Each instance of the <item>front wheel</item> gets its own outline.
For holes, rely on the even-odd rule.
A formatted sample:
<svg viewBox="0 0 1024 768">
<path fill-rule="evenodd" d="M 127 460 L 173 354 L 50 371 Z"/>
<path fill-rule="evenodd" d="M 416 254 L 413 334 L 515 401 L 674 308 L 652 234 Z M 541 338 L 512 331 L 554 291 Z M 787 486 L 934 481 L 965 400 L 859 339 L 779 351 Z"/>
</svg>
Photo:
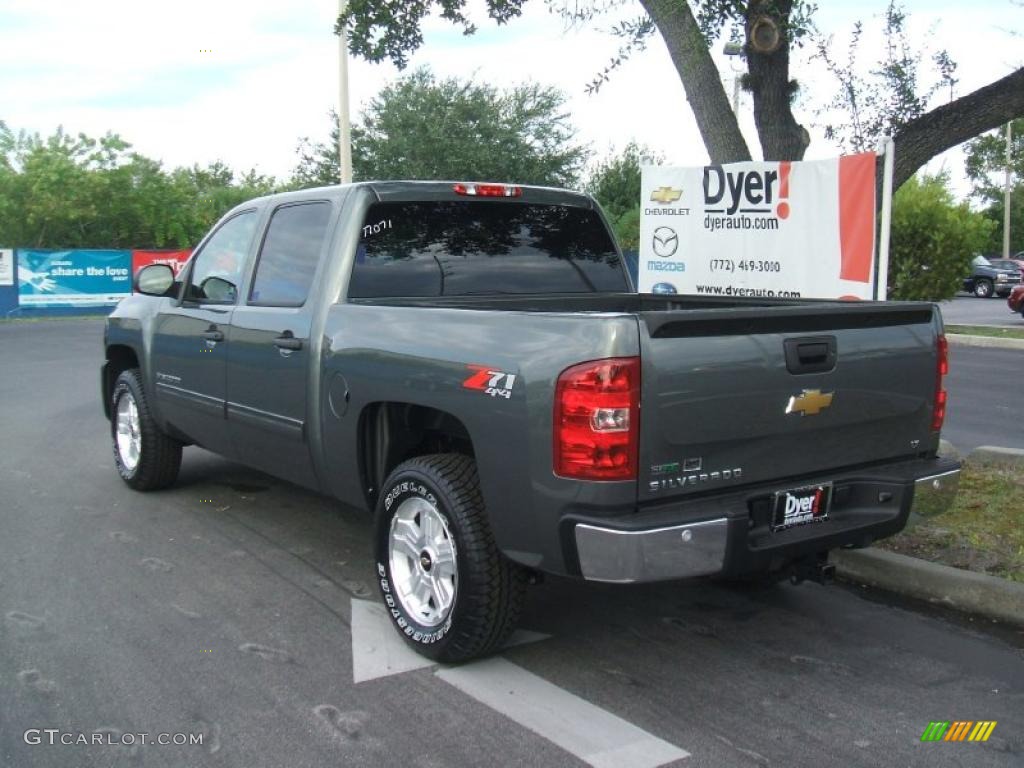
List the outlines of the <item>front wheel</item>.
<svg viewBox="0 0 1024 768">
<path fill-rule="evenodd" d="M 122 372 L 115 382 L 111 397 L 111 432 L 115 462 L 119 473 L 126 484 L 137 490 L 144 491 L 160 489 L 171 485 L 177 477 L 181 462 L 182 444 L 162 432 L 152 417 L 138 370 L 131 369 Z"/>
<path fill-rule="evenodd" d="M 975 282 L 974 289 L 974 295 L 979 298 L 990 298 L 993 294 L 993 283 L 988 280 L 982 279 Z"/>
<path fill-rule="evenodd" d="M 521 611 L 525 589 L 524 571 L 499 552 L 486 518 L 475 464 L 471 458 L 455 454 L 437 454 L 410 459 L 397 467 L 388 478 L 381 491 L 376 510 L 376 553 L 378 582 L 385 605 L 395 628 L 417 652 L 434 660 L 448 663 L 467 661 L 498 649 L 514 628 Z"/>
</svg>

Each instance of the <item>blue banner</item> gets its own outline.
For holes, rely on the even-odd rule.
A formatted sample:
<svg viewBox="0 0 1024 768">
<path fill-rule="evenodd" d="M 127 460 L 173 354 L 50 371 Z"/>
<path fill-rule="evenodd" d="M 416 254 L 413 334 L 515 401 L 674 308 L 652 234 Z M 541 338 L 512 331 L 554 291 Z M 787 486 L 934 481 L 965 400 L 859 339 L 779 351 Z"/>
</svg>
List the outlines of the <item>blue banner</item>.
<svg viewBox="0 0 1024 768">
<path fill-rule="evenodd" d="M 131 250 L 68 250 L 62 251 L 18 249 L 17 268 L 19 302 L 22 307 L 68 307 L 112 305 L 131 294 Z"/>
</svg>

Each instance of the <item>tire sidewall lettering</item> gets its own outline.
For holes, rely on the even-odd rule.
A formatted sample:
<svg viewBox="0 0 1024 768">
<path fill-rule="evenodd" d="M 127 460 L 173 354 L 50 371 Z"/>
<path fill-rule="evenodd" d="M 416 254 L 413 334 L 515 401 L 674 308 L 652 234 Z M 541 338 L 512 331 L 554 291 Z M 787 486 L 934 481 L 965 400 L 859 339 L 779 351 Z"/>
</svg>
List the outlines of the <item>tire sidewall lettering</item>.
<svg viewBox="0 0 1024 768">
<path fill-rule="evenodd" d="M 458 609 L 458 598 L 445 622 L 438 628 L 434 629 L 420 625 L 411 617 L 407 617 L 392 592 L 388 564 L 386 560 L 377 562 L 378 583 L 388 612 L 399 631 L 410 641 L 420 645 L 433 645 L 443 640 L 451 632 L 453 616 Z M 390 511 L 401 499 L 411 495 L 419 496 L 433 505 L 441 515 L 449 529 L 453 530 L 450 518 L 438 503 L 436 495 L 421 481 L 413 480 L 403 480 L 390 487 L 382 502 L 386 520 L 380 535 L 386 537 L 390 522 Z M 381 546 L 381 558 L 387 547 Z"/>
</svg>

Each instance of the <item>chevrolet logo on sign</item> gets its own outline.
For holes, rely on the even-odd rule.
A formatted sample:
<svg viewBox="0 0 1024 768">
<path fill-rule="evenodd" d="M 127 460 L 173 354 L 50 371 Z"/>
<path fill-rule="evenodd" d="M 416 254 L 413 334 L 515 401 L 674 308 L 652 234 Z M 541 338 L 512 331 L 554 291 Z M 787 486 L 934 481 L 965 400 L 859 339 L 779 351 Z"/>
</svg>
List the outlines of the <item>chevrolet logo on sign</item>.
<svg viewBox="0 0 1024 768">
<path fill-rule="evenodd" d="M 682 195 L 682 190 L 666 186 L 662 186 L 653 191 L 650 198 L 651 201 L 666 204 L 672 203 L 678 201 Z"/>
<path fill-rule="evenodd" d="M 799 412 L 803 416 L 811 416 L 816 415 L 826 408 L 830 407 L 835 393 L 824 393 L 816 389 L 810 390 L 804 389 L 800 395 L 790 397 L 785 411 L 786 415 Z"/>
</svg>

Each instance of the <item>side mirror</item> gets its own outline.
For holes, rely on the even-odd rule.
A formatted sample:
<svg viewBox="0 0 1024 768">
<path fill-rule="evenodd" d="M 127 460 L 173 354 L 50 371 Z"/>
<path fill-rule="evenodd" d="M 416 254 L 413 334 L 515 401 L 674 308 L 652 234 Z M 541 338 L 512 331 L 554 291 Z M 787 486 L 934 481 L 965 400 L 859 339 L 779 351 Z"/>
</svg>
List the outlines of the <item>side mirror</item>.
<svg viewBox="0 0 1024 768">
<path fill-rule="evenodd" d="M 153 296 L 166 296 L 174 285 L 174 270 L 167 264 L 152 264 L 144 267 L 137 272 L 135 276 L 134 287 L 136 292 Z"/>
<path fill-rule="evenodd" d="M 215 276 L 210 276 L 203 280 L 200 286 L 203 296 L 208 300 L 220 302 L 234 302 L 236 299 L 237 288 L 235 284 L 223 278 Z"/>
</svg>

